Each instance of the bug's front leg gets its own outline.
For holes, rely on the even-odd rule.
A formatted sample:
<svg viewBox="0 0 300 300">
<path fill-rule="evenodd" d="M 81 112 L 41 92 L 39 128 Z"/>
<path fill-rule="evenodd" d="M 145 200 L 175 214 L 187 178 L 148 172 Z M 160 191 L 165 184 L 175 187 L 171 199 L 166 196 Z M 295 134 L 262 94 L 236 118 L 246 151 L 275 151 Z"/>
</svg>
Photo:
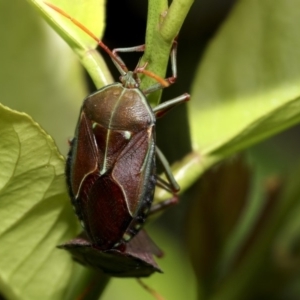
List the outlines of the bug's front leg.
<svg viewBox="0 0 300 300">
<path fill-rule="evenodd" d="M 177 78 L 177 46 L 178 44 L 176 38 L 173 42 L 170 57 L 171 55 L 171 64 L 172 76 L 164 79 L 170 84 L 168 85 L 170 85 L 175 83 Z M 158 83 L 149 87 L 145 90 L 142 92 L 146 95 L 147 95 L 161 89 L 165 88 L 166 87 L 159 83 Z"/>
<path fill-rule="evenodd" d="M 125 53 L 130 52 L 143 52 L 145 49 L 145 44 L 141 45 L 131 47 L 123 48 L 119 48 L 113 49 L 112 53 L 117 59 L 120 63 L 121 62 L 124 66 L 125 64 L 122 59 L 118 53 L 121 52 Z M 125 74 L 124 73 L 122 69 L 120 71 L 120 68 L 115 60 L 112 60 L 116 67 L 117 67 L 121 74 Z"/>
</svg>

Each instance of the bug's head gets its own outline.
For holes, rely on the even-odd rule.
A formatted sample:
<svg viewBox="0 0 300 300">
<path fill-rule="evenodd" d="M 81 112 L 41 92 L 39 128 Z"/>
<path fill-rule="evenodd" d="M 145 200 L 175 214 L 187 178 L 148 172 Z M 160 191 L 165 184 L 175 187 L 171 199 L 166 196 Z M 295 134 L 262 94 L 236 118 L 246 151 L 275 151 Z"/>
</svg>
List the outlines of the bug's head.
<svg viewBox="0 0 300 300">
<path fill-rule="evenodd" d="M 124 87 L 129 88 L 138 88 L 140 84 L 140 79 L 138 77 L 136 72 L 132 71 L 128 71 L 127 73 L 121 75 L 119 78 Z"/>
</svg>

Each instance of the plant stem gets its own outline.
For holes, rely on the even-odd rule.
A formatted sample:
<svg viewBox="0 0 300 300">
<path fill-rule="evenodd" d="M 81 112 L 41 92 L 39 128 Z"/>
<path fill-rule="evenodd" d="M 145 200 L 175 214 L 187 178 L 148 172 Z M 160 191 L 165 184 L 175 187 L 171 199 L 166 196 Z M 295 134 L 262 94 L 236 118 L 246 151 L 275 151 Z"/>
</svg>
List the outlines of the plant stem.
<svg viewBox="0 0 300 300">
<path fill-rule="evenodd" d="M 149 65 L 148 70 L 162 77 L 165 77 L 171 49 L 173 41 L 177 35 L 194 0 L 174 0 L 169 8 L 167 0 L 149 0 L 148 11 L 148 15 L 146 37 L 146 47 L 144 55 L 141 61 L 141 65 L 148 61 Z M 161 91 L 159 91 L 152 94 L 147 98 L 152 105 L 157 105 L 159 102 Z M 154 84 L 153 79 L 145 77 L 142 80 L 141 88 L 142 90 Z"/>
</svg>

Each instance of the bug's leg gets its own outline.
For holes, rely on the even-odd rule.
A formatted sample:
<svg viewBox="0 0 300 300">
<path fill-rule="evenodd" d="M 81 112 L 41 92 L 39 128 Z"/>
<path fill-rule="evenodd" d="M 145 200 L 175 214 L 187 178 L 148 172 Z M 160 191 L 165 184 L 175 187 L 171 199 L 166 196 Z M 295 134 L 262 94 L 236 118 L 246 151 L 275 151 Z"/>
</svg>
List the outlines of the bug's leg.
<svg viewBox="0 0 300 300">
<path fill-rule="evenodd" d="M 169 207 L 177 204 L 179 200 L 179 198 L 175 191 L 173 190 L 172 189 L 171 185 L 163 179 L 161 177 L 157 176 L 157 186 L 158 186 L 168 191 L 174 195 L 170 198 L 160 202 L 156 203 L 152 205 L 148 215 L 153 215 L 159 212 L 164 210 Z M 178 187 L 179 188 L 178 184 L 176 183 Z"/>
<path fill-rule="evenodd" d="M 164 102 L 153 108 L 153 111 L 157 119 L 163 116 L 170 110 L 177 105 L 187 101 L 190 99 L 190 95 L 186 93 L 182 95 L 170 100 Z"/>
<path fill-rule="evenodd" d="M 67 142 L 68 142 L 69 147 L 71 147 L 75 138 L 76 137 L 69 137 Z"/>
<path fill-rule="evenodd" d="M 157 186 L 171 193 L 172 194 L 176 194 L 180 189 L 180 188 L 174 178 L 173 179 L 175 183 L 175 187 L 167 181 L 161 177 L 157 175 L 156 177 L 157 183 L 156 181 L 156 186 Z"/>
<path fill-rule="evenodd" d="M 145 49 L 145 45 L 143 44 L 144 45 L 134 46 L 135 47 L 119 48 L 113 49 L 112 53 L 124 66 L 125 64 L 121 58 L 118 53 L 121 52 L 143 52 Z M 113 62 L 120 72 L 123 76 L 123 74 L 122 70 L 120 70 L 119 66 L 115 60 L 113 58 L 112 60 Z"/>
<path fill-rule="evenodd" d="M 152 205 L 151 209 L 149 213 L 150 215 L 158 212 L 170 206 L 174 205 L 178 203 L 178 198 L 177 193 L 180 189 L 180 188 L 173 175 L 170 168 L 169 164 L 166 159 L 165 157 L 158 147 L 156 147 L 156 152 L 157 156 L 161 163 L 163 167 L 167 180 L 162 179 L 161 177 L 157 176 L 157 186 L 158 186 L 168 191 L 172 194 L 173 194 L 172 198 L 168 199 Z"/>
<path fill-rule="evenodd" d="M 149 210 L 149 215 L 152 215 L 164 210 L 169 207 L 177 204 L 179 200 L 179 198 L 177 194 L 172 189 L 169 183 L 164 180 L 160 177 L 158 175 L 157 180 L 157 186 L 158 186 L 168 191 L 174 195 L 170 198 L 160 202 L 156 203 L 152 205 L 150 211 Z"/>
<path fill-rule="evenodd" d="M 156 291 L 152 288 L 146 284 L 139 278 L 137 278 L 138 283 L 148 292 L 157 300 L 163 300 L 164 298 Z"/>
<path fill-rule="evenodd" d="M 177 78 L 177 48 L 178 46 L 177 37 L 176 37 L 173 42 L 171 52 L 171 62 L 172 76 L 165 79 L 171 84 L 174 84 Z"/>
<path fill-rule="evenodd" d="M 115 55 L 119 55 L 116 53 L 121 52 L 143 52 L 145 49 L 145 44 L 141 45 L 135 46 L 132 47 L 120 48 L 113 49 L 112 53 L 113 52 Z"/>
<path fill-rule="evenodd" d="M 150 216 L 165 210 L 165 209 L 177 204 L 179 200 L 178 196 L 176 195 L 175 194 L 172 198 L 168 199 L 165 200 L 158 203 L 156 203 L 152 205 L 150 210 L 148 214 L 148 216 Z"/>
<path fill-rule="evenodd" d="M 167 160 L 164 155 L 158 147 L 156 145 L 156 153 L 157 157 L 160 161 L 162 165 L 163 169 L 167 179 L 167 181 L 163 180 L 162 178 L 158 177 L 158 180 L 159 184 L 164 185 L 166 189 L 172 193 L 173 194 L 177 193 L 180 189 L 180 188 L 174 177 L 169 164 Z"/>
<path fill-rule="evenodd" d="M 172 76 L 165 79 L 170 85 L 175 83 L 175 82 L 177 78 L 177 46 L 178 44 L 176 38 L 173 42 L 170 57 L 171 55 L 171 64 Z M 151 86 L 142 92 L 146 95 L 166 87 L 159 83 L 158 83 Z"/>
</svg>

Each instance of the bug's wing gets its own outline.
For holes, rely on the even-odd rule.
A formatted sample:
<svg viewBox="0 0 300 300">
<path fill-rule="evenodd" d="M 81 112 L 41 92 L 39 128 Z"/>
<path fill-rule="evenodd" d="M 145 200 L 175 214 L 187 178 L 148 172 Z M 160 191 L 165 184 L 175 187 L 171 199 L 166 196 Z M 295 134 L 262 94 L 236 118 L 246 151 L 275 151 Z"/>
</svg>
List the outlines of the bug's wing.
<svg viewBox="0 0 300 300">
<path fill-rule="evenodd" d="M 67 173 L 68 181 L 72 189 L 72 191 L 75 197 L 80 193 L 80 189 L 85 177 L 97 170 L 98 155 L 97 146 L 91 128 L 92 127 L 91 122 L 82 111 L 80 117 L 76 131 L 76 138 L 73 140 L 71 149 L 69 155 Z"/>
<path fill-rule="evenodd" d="M 128 211 L 122 190 L 119 185 L 112 180 L 110 174 L 106 174 L 100 177 L 96 174 L 91 174 L 85 179 L 86 195 L 81 195 L 81 210 L 83 214 L 83 220 L 88 234 L 92 241 L 103 249 L 107 249 L 110 248 L 120 241 L 128 225 L 132 219 Z"/>
<path fill-rule="evenodd" d="M 118 156 L 130 141 L 124 135 L 123 131 L 110 130 L 95 122 L 93 122 L 82 113 L 78 129 L 78 144 L 74 159 L 81 160 L 78 164 L 83 170 L 82 179 L 80 185 L 76 204 L 79 217 L 83 223 L 86 231 L 93 243 L 103 249 L 109 249 L 120 241 L 132 218 L 129 212 L 125 198 L 125 194 L 121 186 L 113 179 L 111 174 L 115 165 L 119 165 Z M 82 161 L 80 155 L 84 157 Z"/>
<path fill-rule="evenodd" d="M 123 150 L 118 158 L 118 162 L 114 167 L 112 175 L 114 179 L 125 192 L 126 201 L 129 211 L 132 216 L 136 215 L 143 201 L 143 196 L 149 180 L 149 178 L 154 172 L 155 167 L 153 158 L 154 156 L 154 151 L 153 132 L 149 128 L 138 132 L 132 136 L 128 144 Z M 154 191 L 155 182 L 151 188 Z"/>
</svg>

